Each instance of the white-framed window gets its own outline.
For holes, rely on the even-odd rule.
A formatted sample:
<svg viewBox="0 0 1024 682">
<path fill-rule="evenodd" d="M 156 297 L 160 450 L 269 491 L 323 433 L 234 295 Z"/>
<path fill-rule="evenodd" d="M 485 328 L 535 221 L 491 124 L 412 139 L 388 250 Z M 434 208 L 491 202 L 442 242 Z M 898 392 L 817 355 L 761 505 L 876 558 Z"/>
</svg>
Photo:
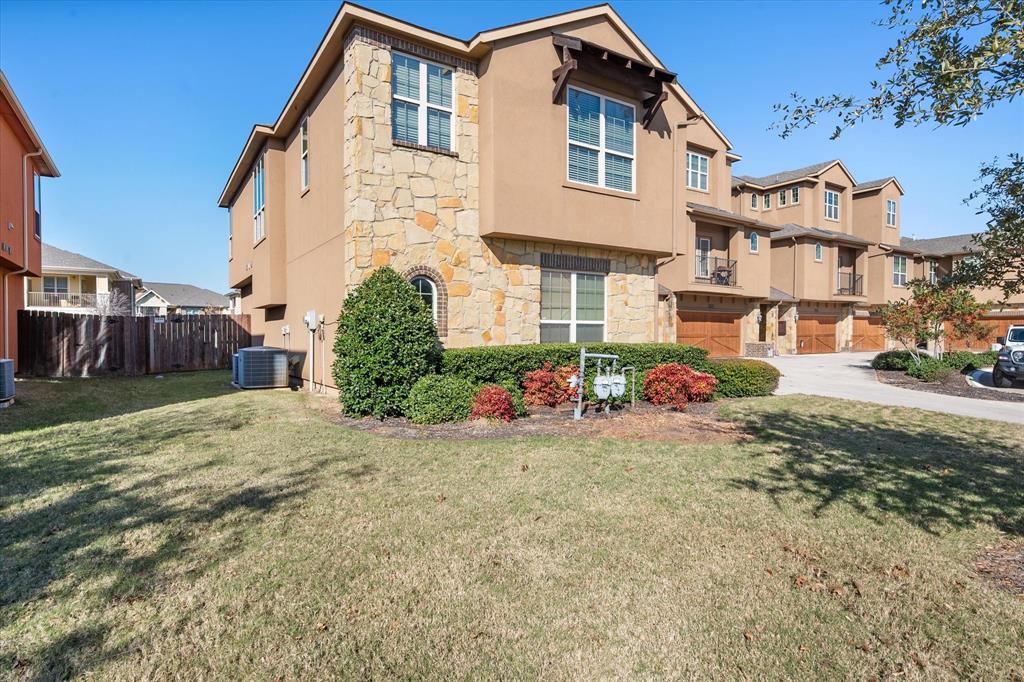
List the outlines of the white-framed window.
<svg viewBox="0 0 1024 682">
<path fill-rule="evenodd" d="M 787 205 L 787 189 L 783 189 L 778 191 L 778 205 L 780 208 Z"/>
<path fill-rule="evenodd" d="M 233 259 L 233 231 L 231 217 L 231 207 L 229 206 L 227 211 L 228 219 L 228 255 L 229 261 Z"/>
<path fill-rule="evenodd" d="M 65 276 L 43 276 L 43 292 L 49 294 L 69 294 L 69 278 Z"/>
<path fill-rule="evenodd" d="M 567 174 L 570 181 L 628 192 L 635 192 L 635 110 L 633 106 L 604 96 L 570 86 L 567 98 L 567 127 L 568 133 Z"/>
<path fill-rule="evenodd" d="M 838 221 L 840 213 L 839 204 L 840 196 L 838 192 L 825 189 L 825 218 Z"/>
<path fill-rule="evenodd" d="M 304 190 L 309 187 L 309 151 L 308 128 L 308 117 L 302 121 L 300 128 L 300 169 L 301 189 Z"/>
<path fill-rule="evenodd" d="M 454 137 L 453 92 L 453 68 L 415 58 L 398 52 L 392 53 L 392 139 L 444 150 L 452 150 Z"/>
<path fill-rule="evenodd" d="M 759 235 L 755 232 L 751 232 L 749 236 L 749 247 L 751 253 L 757 253 L 759 248 Z"/>
<path fill-rule="evenodd" d="M 901 287 L 906 286 L 907 280 L 907 256 L 897 255 L 893 259 L 893 285 Z"/>
<path fill-rule="evenodd" d="M 687 187 L 693 189 L 704 191 L 708 190 L 709 185 L 708 181 L 710 157 L 700 153 L 689 151 L 687 153 Z"/>
<path fill-rule="evenodd" d="M 814 252 L 814 258 L 816 262 L 821 262 L 823 259 L 823 245 L 819 242 L 815 243 Z"/>
<path fill-rule="evenodd" d="M 897 211 L 896 201 L 890 199 L 886 201 L 886 226 L 896 227 L 896 209 Z"/>
<path fill-rule="evenodd" d="M 757 210 L 758 208 L 758 196 L 756 193 L 752 193 L 751 196 L 751 209 Z"/>
<path fill-rule="evenodd" d="M 696 275 L 698 279 L 708 279 L 710 276 L 710 263 L 711 239 L 706 237 L 698 237 L 696 253 L 697 258 L 696 265 Z"/>
<path fill-rule="evenodd" d="M 263 239 L 265 235 L 265 154 L 261 154 L 253 170 L 252 176 L 253 192 L 253 240 L 254 244 Z"/>
<path fill-rule="evenodd" d="M 763 205 L 764 209 L 771 209 L 771 192 L 765 192 L 763 199 Z"/>
<path fill-rule="evenodd" d="M 37 173 L 33 172 L 34 211 L 34 233 L 36 237 L 41 238 L 41 176 Z"/>
<path fill-rule="evenodd" d="M 937 261 L 928 261 L 928 279 L 931 284 L 937 284 L 938 280 L 939 265 Z"/>
<path fill-rule="evenodd" d="M 428 277 L 421 275 L 417 275 L 410 280 L 410 283 L 414 288 L 424 304 L 430 308 L 434 322 L 436 323 L 438 318 L 437 313 L 437 307 L 438 301 L 436 284 Z"/>
<path fill-rule="evenodd" d="M 800 196 L 800 187 L 793 187 L 791 190 L 791 204 L 798 204 Z"/>
<path fill-rule="evenodd" d="M 541 274 L 540 342 L 600 342 L 604 340 L 605 330 L 605 275 L 601 274 L 552 270 L 544 269 Z"/>
</svg>

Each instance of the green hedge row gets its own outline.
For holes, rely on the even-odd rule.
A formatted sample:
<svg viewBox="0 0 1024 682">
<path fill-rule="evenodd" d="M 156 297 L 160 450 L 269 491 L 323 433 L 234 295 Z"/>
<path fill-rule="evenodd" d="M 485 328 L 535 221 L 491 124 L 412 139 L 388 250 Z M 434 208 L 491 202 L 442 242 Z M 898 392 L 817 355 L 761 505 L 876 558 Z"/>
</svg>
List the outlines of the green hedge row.
<svg viewBox="0 0 1024 682">
<path fill-rule="evenodd" d="M 697 347 L 668 343 L 597 343 L 585 345 L 589 352 L 619 355 L 620 367 L 631 366 L 636 368 L 638 390 L 647 371 L 661 364 L 676 362 L 715 375 L 719 382 L 716 397 L 740 397 L 772 394 L 778 384 L 779 372 L 769 364 L 756 360 L 708 360 L 708 352 Z M 520 385 L 525 373 L 542 367 L 546 361 L 554 367 L 579 364 L 580 345 L 568 343 L 548 343 L 445 349 L 442 359 L 442 373 L 461 377 L 477 385 L 491 383 Z"/>
<path fill-rule="evenodd" d="M 968 351 L 953 351 L 943 355 L 942 360 L 936 360 L 928 356 L 923 356 L 922 360 L 927 359 L 931 364 L 938 363 L 957 371 L 994 366 L 998 351 L 987 351 L 979 353 Z M 917 366 L 910 352 L 906 350 L 896 350 L 880 353 L 873 358 L 871 365 L 876 370 L 900 371 L 907 372 L 913 370 L 917 371 Z"/>
</svg>

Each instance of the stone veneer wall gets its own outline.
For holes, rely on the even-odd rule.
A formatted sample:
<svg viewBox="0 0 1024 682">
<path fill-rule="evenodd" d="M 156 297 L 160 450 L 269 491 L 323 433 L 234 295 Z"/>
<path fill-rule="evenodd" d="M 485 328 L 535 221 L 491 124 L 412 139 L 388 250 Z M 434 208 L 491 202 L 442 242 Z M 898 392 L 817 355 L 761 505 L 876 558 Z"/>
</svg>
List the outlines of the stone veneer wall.
<svg viewBox="0 0 1024 682">
<path fill-rule="evenodd" d="M 416 268 L 434 270 L 443 278 L 447 296 L 445 328 L 447 346 L 539 342 L 540 280 L 540 252 L 558 253 L 610 259 L 610 270 L 606 282 L 606 339 L 610 341 L 651 341 L 659 339 L 654 257 L 589 248 L 479 237 L 479 166 L 478 81 L 475 64 L 356 25 L 347 37 L 344 54 L 345 108 L 346 286 L 356 286 L 374 269 L 387 265 L 404 274 Z M 391 126 L 391 48 L 451 66 L 454 71 L 455 153 L 445 153 L 393 142 Z"/>
</svg>

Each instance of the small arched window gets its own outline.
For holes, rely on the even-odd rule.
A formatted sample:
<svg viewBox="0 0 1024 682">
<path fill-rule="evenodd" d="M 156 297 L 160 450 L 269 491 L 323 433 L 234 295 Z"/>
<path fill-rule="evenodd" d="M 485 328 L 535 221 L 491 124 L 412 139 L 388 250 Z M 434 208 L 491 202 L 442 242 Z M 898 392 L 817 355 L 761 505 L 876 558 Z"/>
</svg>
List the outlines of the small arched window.
<svg viewBox="0 0 1024 682">
<path fill-rule="evenodd" d="M 751 253 L 757 253 L 759 246 L 759 235 L 755 232 L 751 232 L 749 239 L 749 247 Z"/>
<path fill-rule="evenodd" d="M 438 298 L 436 284 L 429 278 L 422 275 L 417 275 L 410 280 L 410 282 L 425 305 L 429 307 L 435 323 L 438 321 L 437 308 Z"/>
<path fill-rule="evenodd" d="M 823 248 L 821 243 L 815 243 L 815 261 L 821 262 L 823 258 Z"/>
</svg>

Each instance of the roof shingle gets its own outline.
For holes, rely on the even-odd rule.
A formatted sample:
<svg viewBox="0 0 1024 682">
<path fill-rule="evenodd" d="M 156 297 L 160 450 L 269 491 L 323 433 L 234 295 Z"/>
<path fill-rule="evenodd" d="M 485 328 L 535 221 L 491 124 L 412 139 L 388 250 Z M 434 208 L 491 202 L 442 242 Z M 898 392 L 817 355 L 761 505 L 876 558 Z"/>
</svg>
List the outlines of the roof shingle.
<svg viewBox="0 0 1024 682">
<path fill-rule="evenodd" d="M 42 270 L 77 270 L 116 273 L 121 279 L 138 280 L 138 277 L 117 268 L 77 253 L 65 250 L 46 243 L 42 243 Z"/>
<path fill-rule="evenodd" d="M 943 237 L 924 239 L 913 239 L 902 237 L 900 243 L 900 247 L 911 249 L 932 255 L 949 255 L 974 252 L 976 247 L 971 239 L 978 233 L 965 233 L 967 234 L 951 235 Z"/>
<path fill-rule="evenodd" d="M 214 291 L 188 284 L 170 283 L 144 282 L 143 287 L 154 292 L 172 306 L 199 308 L 212 307 L 225 308 L 229 306 L 229 301 L 227 297 Z"/>
<path fill-rule="evenodd" d="M 837 158 L 831 160 L 822 162 L 796 169 L 783 171 L 765 176 L 757 177 L 742 175 L 734 177 L 733 186 L 744 183 L 748 183 L 763 186 L 770 186 L 795 180 L 805 177 L 816 175 L 839 161 Z"/>
</svg>

